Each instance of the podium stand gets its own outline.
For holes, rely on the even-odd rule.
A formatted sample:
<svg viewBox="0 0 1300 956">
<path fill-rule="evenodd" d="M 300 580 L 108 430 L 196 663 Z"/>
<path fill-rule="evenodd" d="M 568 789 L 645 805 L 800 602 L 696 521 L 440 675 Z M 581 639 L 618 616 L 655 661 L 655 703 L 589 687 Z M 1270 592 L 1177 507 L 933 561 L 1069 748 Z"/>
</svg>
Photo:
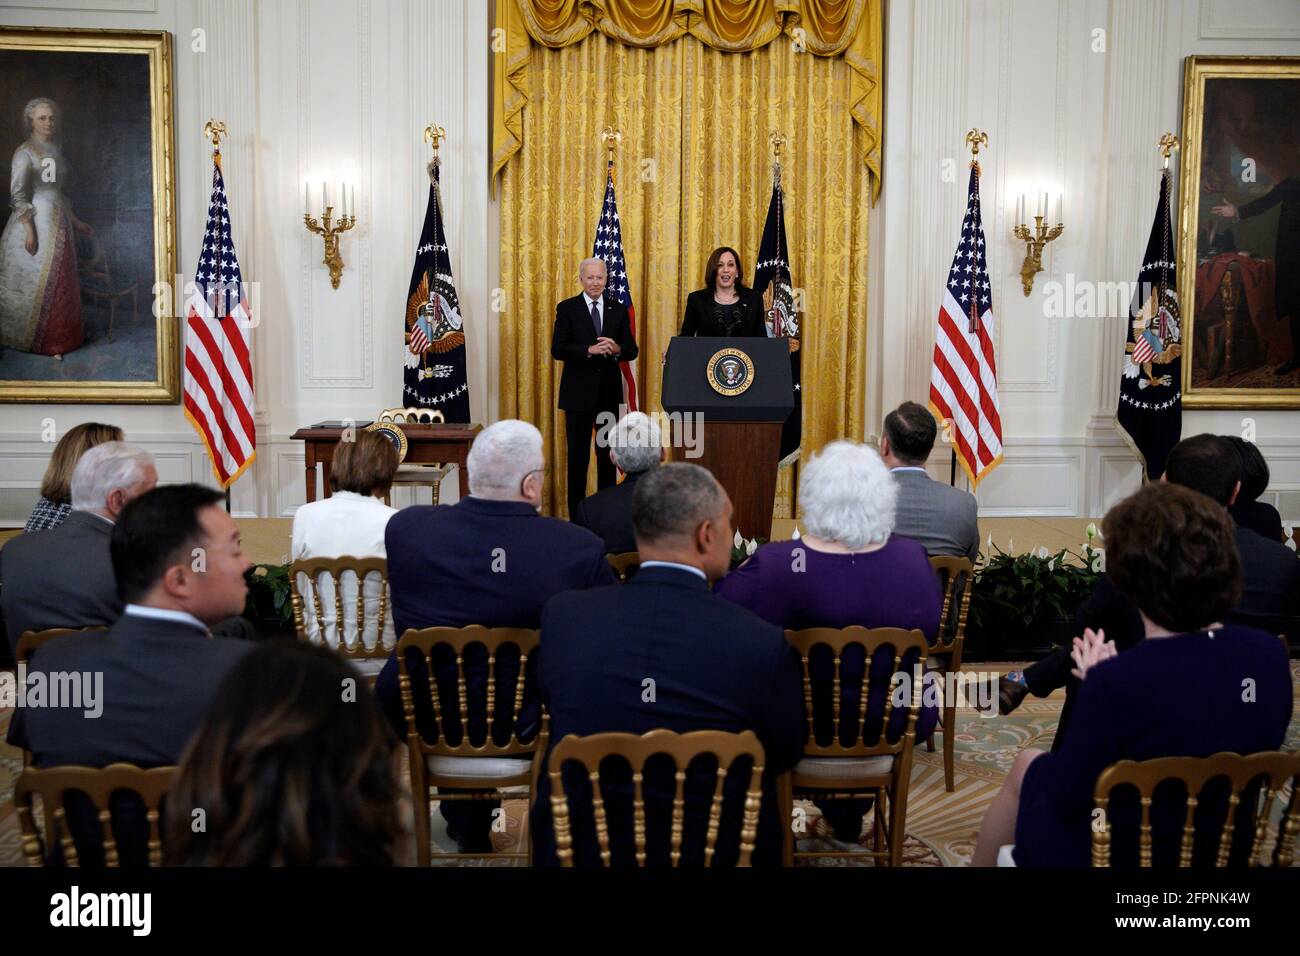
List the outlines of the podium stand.
<svg viewBox="0 0 1300 956">
<path fill-rule="evenodd" d="M 788 342 L 783 338 L 674 337 L 668 347 L 663 381 L 662 406 L 671 413 L 702 415 L 703 433 L 697 438 L 699 457 L 692 458 L 675 432 L 672 459 L 708 467 L 728 493 L 734 508 L 732 524 L 746 538 L 770 538 L 782 428 L 794 406 Z"/>
</svg>

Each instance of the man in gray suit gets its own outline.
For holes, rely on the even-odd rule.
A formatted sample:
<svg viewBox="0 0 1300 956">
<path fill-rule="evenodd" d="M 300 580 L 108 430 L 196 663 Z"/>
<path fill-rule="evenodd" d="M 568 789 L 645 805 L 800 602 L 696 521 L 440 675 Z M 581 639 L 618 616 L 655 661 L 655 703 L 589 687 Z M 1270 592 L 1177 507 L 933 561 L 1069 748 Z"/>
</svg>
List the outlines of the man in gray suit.
<svg viewBox="0 0 1300 956">
<path fill-rule="evenodd" d="M 976 500 L 970 493 L 931 479 L 924 466 L 936 440 L 937 430 L 935 418 L 927 408 L 911 401 L 905 402 L 885 417 L 879 453 L 890 468 L 899 488 L 894 533 L 919 541 L 930 555 L 967 556 L 973 563 L 978 555 L 980 541 Z"/>
<path fill-rule="evenodd" d="M 0 598 L 11 652 L 16 651 L 18 640 L 25 631 L 62 627 L 75 628 L 112 624 L 121 615 L 122 607 L 110 557 L 110 539 L 114 523 L 127 503 L 157 485 L 157 472 L 152 455 L 144 449 L 120 442 L 108 442 L 87 450 L 77 462 L 70 484 L 72 512 L 60 527 L 38 534 L 25 534 L 11 539 L 0 553 Z"/>
<path fill-rule="evenodd" d="M 80 700 L 70 707 L 65 699 L 19 708 L 25 713 L 29 746 L 37 766 L 75 764 L 99 767 L 121 760 L 147 767 L 176 763 L 225 673 L 254 646 L 252 642 L 211 636 L 210 626 L 242 611 L 248 591 L 244 576 L 252 565 L 241 550 L 238 527 L 223 508 L 224 496 L 215 490 L 192 484 L 161 487 L 137 498 L 123 510 L 111 536 L 112 568 L 126 604 L 120 619 L 107 631 L 65 636 L 44 645 L 32 661 L 26 680 L 29 690 L 42 674 L 45 687 L 81 685 Z"/>
</svg>

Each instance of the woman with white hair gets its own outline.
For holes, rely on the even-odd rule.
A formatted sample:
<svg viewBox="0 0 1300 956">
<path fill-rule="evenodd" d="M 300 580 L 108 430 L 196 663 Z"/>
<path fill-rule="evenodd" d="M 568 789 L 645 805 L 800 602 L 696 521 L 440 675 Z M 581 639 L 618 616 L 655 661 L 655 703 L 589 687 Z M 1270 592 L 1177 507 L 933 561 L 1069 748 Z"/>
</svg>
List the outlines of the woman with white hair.
<svg viewBox="0 0 1300 956">
<path fill-rule="evenodd" d="M 66 192 L 70 168 L 56 140 L 59 118 L 58 104 L 41 96 L 26 103 L 22 118 L 30 137 L 17 148 L 11 160 L 10 205 L 13 211 L 0 237 L 0 346 L 57 358 L 79 347 L 85 341 L 74 232 L 88 235 L 94 231 L 76 216 Z"/>
<path fill-rule="evenodd" d="M 767 543 L 717 585 L 716 593 L 787 629 L 848 626 L 918 628 L 932 641 L 938 632 L 943 593 L 922 544 L 893 534 L 897 489 L 894 479 L 875 450 L 859 442 L 835 441 L 813 456 L 801 477 L 798 497 L 805 534 L 797 540 Z M 863 661 L 862 649 L 850 647 L 842 657 L 841 680 L 844 724 L 856 726 Z M 822 811 L 840 841 L 857 843 L 861 830 L 864 801 L 829 801 Z M 867 715 L 883 713 L 884 689 L 893 666 L 890 647 L 878 651 L 872 662 L 873 688 Z M 828 648 L 817 648 L 809 661 L 815 700 L 829 697 L 834 664 Z M 917 719 L 916 740 L 927 739 L 937 720 L 937 708 L 925 707 Z M 815 705 L 814 734 L 825 743 L 832 733 L 829 705 L 820 713 Z M 893 740 L 904 731 L 907 712 L 900 708 L 892 715 L 887 735 Z M 911 673 L 914 651 L 902 660 L 902 670 Z"/>
</svg>

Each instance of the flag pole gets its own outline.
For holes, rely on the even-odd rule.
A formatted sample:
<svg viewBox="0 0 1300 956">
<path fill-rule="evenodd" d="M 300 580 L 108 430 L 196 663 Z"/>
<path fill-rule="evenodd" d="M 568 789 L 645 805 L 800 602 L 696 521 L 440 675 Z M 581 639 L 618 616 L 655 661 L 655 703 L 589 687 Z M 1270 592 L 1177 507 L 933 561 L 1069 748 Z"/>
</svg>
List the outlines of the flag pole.
<svg viewBox="0 0 1300 956">
<path fill-rule="evenodd" d="M 972 128 L 965 136 L 965 141 L 970 151 L 972 157 L 968 167 L 974 170 L 977 182 L 982 171 L 978 159 L 978 154 L 982 145 L 987 146 L 988 142 L 987 133 L 976 128 Z M 974 332 L 978 330 L 979 324 L 977 300 L 972 296 L 969 331 Z M 950 455 L 950 486 L 955 486 L 957 466 L 957 458 L 955 446 L 951 446 Z"/>
<path fill-rule="evenodd" d="M 203 127 L 203 137 L 211 141 L 213 163 L 219 170 L 221 167 L 221 158 L 220 141 L 222 136 L 229 135 L 225 122 L 209 119 Z M 230 487 L 227 483 L 223 488 L 225 510 L 230 515 L 232 508 Z"/>
</svg>

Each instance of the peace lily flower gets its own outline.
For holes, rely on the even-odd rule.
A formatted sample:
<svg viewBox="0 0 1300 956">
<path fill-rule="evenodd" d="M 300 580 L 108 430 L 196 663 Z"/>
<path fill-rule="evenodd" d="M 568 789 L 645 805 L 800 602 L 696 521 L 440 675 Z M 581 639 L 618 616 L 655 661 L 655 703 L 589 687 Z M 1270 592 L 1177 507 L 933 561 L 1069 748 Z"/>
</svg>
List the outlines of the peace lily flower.
<svg viewBox="0 0 1300 956">
<path fill-rule="evenodd" d="M 793 540 L 799 540 L 801 536 L 799 530 L 797 526 L 795 526 L 792 536 Z"/>
<path fill-rule="evenodd" d="M 757 540 L 753 539 L 748 541 L 746 545 L 746 551 L 747 555 L 753 555 L 758 547 Z"/>
<path fill-rule="evenodd" d="M 744 541 L 738 529 L 734 536 L 734 546 L 738 548 L 742 546 Z"/>
</svg>

